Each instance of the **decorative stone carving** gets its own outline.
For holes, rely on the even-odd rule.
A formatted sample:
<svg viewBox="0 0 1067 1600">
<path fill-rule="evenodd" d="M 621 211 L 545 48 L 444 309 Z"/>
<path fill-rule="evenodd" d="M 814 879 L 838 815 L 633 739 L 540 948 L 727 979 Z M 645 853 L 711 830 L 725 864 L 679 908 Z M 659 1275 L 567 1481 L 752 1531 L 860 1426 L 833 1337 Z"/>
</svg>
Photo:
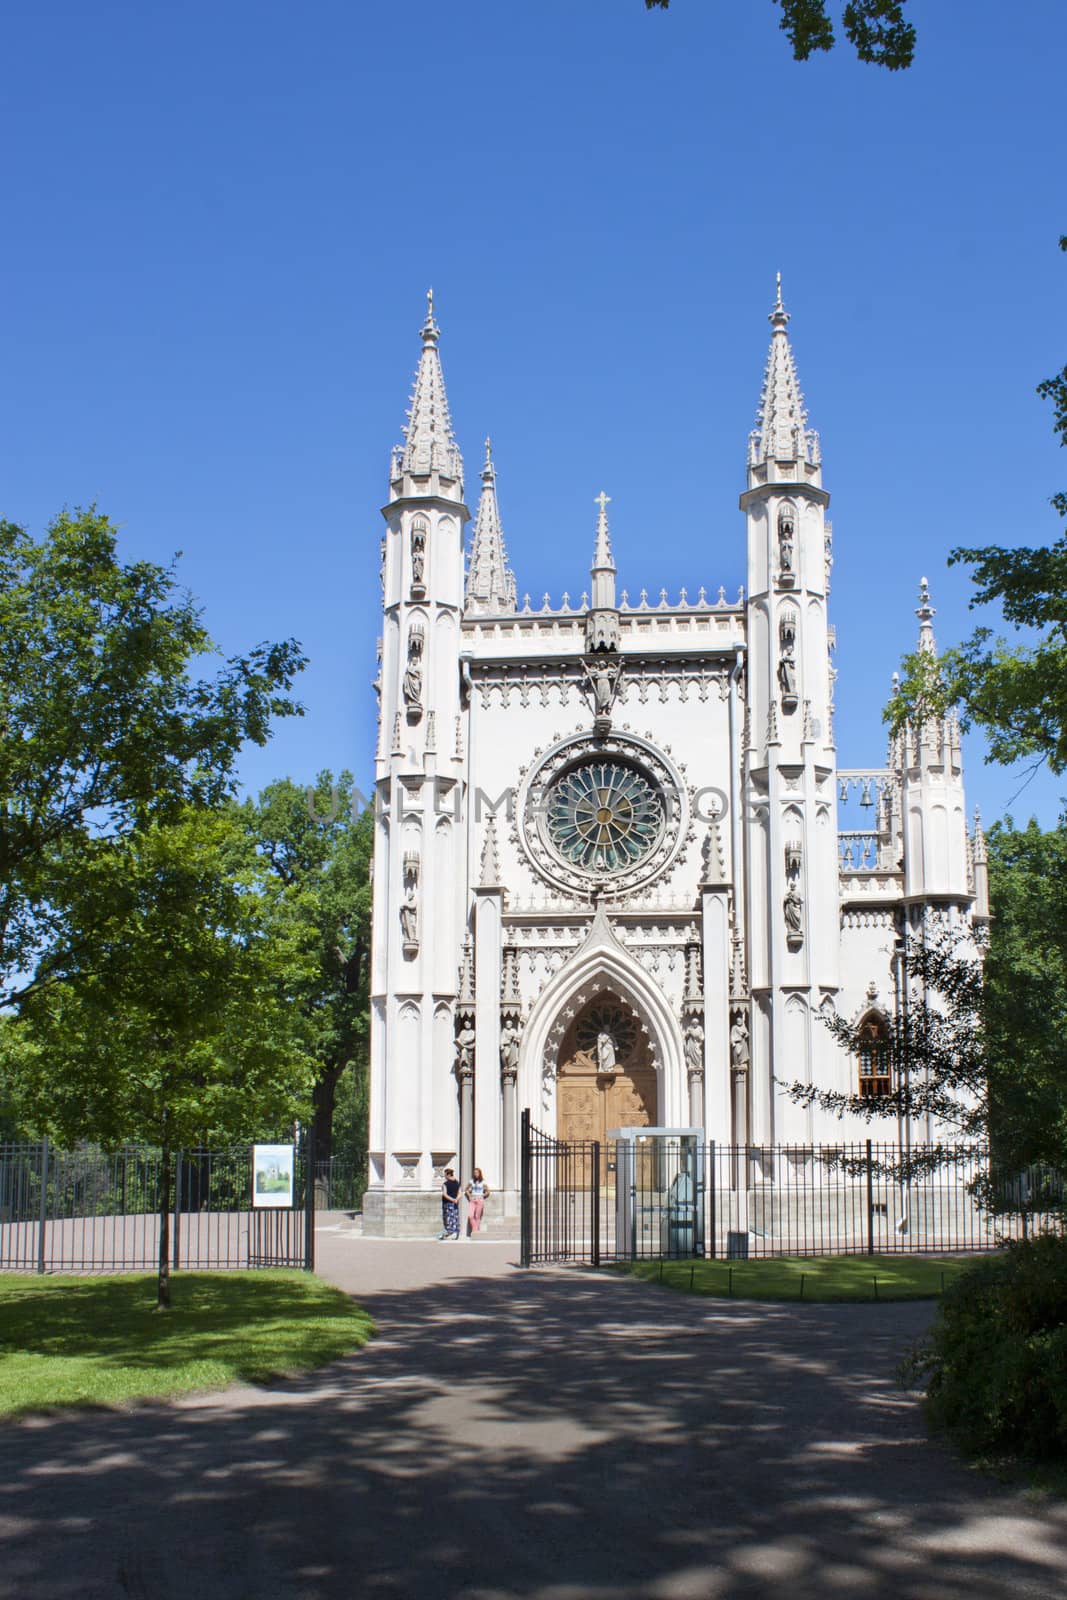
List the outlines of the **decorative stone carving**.
<svg viewBox="0 0 1067 1600">
<path fill-rule="evenodd" d="M 607 1028 L 601 1028 L 598 1032 L 596 1040 L 596 1054 L 598 1073 L 605 1076 L 616 1074 L 617 1066 L 615 1042 L 612 1034 Z"/>
<path fill-rule="evenodd" d="M 779 627 L 780 656 L 777 671 L 783 712 L 789 713 L 795 709 L 798 703 L 797 686 L 797 674 L 795 658 L 797 620 L 792 612 L 788 611 L 782 615 Z"/>
<path fill-rule="evenodd" d="M 411 626 L 408 637 L 407 660 L 402 686 L 402 692 L 407 712 L 408 721 L 414 723 L 421 719 L 423 709 L 422 705 L 424 632 L 420 623 L 414 622 Z"/>
<path fill-rule="evenodd" d="M 736 1076 L 747 1074 L 750 1064 L 750 1054 L 747 1018 L 743 1009 L 738 1008 L 733 1011 L 731 1017 L 730 1040 L 731 1069 Z"/>
<path fill-rule="evenodd" d="M 794 884 L 798 881 L 801 869 L 802 859 L 802 845 L 796 841 L 785 844 L 785 872 L 788 883 Z"/>
<path fill-rule="evenodd" d="M 603 736 L 610 730 L 612 709 L 618 690 L 622 665 L 620 660 L 611 660 L 601 655 L 584 662 L 585 671 L 592 691 L 594 718 L 594 735 Z"/>
<path fill-rule="evenodd" d="M 404 896 L 399 912 L 403 953 L 406 959 L 413 959 L 419 948 L 418 917 L 418 888 L 420 872 L 420 858 L 417 852 L 411 851 L 404 854 L 402 872 Z"/>
<path fill-rule="evenodd" d="M 521 1030 L 515 1022 L 505 1021 L 501 1029 L 500 1042 L 501 1077 L 503 1082 L 513 1083 L 517 1080 L 521 1039 Z"/>
<path fill-rule="evenodd" d="M 803 917 L 803 901 L 796 888 L 791 885 L 784 899 L 783 904 L 787 944 L 790 949 L 799 949 L 803 941 L 802 921 Z"/>
<path fill-rule="evenodd" d="M 464 1014 L 456 1016 L 458 1024 L 455 1037 L 456 1056 L 455 1065 L 455 1073 L 459 1080 L 469 1079 L 473 1077 L 474 1067 L 476 1036 L 473 1021 Z"/>
<path fill-rule="evenodd" d="M 796 580 L 794 565 L 796 509 L 791 502 L 784 502 L 779 509 L 777 528 L 779 564 L 779 582 L 782 587 L 792 587 Z"/>
<path fill-rule="evenodd" d="M 685 1056 L 687 1072 L 690 1079 L 703 1078 L 704 1068 L 704 1028 L 698 1017 L 691 1016 L 686 1023 L 684 1037 Z"/>
<path fill-rule="evenodd" d="M 413 599 L 421 599 L 425 597 L 425 566 L 426 532 L 420 524 L 414 524 L 411 536 L 411 564 L 412 580 L 411 593 Z"/>
</svg>

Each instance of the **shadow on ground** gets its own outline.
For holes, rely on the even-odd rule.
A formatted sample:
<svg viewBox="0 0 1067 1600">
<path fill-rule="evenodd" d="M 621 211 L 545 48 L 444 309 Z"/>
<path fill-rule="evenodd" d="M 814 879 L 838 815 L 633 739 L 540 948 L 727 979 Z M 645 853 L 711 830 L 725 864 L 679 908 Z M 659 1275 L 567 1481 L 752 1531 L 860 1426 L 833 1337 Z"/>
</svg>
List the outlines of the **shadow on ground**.
<svg viewBox="0 0 1067 1600">
<path fill-rule="evenodd" d="M 0 1430 L 0 1594 L 21 1600 L 133 1596 L 135 1600 L 396 1597 L 413 1600 L 726 1600 L 754 1596 L 893 1596 L 900 1600 L 983 1600 L 987 1597 L 1063 1595 L 1067 1570 L 1067 1507 L 1032 1504 L 965 1470 L 925 1438 L 917 1406 L 892 1381 L 898 1355 L 931 1316 L 925 1305 L 791 1306 L 695 1301 L 650 1286 L 576 1271 L 466 1277 L 368 1296 L 382 1336 L 359 1354 L 297 1381 L 169 1406 L 26 1422 Z"/>
</svg>

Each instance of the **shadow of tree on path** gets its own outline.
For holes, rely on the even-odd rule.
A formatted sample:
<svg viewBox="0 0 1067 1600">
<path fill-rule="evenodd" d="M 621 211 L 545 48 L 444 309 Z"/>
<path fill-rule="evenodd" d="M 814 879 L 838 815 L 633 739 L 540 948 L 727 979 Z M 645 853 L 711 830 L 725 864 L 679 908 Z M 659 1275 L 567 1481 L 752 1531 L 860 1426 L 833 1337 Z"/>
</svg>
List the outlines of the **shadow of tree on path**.
<svg viewBox="0 0 1067 1600">
<path fill-rule="evenodd" d="M 358 1355 L 288 1382 L 182 1404 L 23 1423 L 0 1432 L 0 1595 L 26 1600 L 110 1597 L 331 1600 L 335 1596 L 450 1600 L 725 1600 L 754 1596 L 886 1596 L 914 1600 L 1063 1595 L 1067 1564 L 1067 1507 L 1032 1505 L 967 1471 L 925 1437 L 917 1403 L 894 1386 L 896 1360 L 931 1315 L 925 1305 L 778 1306 L 689 1299 L 649 1285 L 571 1271 L 455 1279 L 366 1297 L 381 1336 Z"/>
</svg>

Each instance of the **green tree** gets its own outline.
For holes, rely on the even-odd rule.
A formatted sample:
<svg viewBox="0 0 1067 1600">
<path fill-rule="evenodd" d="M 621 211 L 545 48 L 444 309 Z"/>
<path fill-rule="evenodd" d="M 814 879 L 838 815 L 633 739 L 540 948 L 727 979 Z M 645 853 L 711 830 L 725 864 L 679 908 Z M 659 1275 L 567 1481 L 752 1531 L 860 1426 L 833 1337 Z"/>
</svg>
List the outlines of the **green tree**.
<svg viewBox="0 0 1067 1600">
<path fill-rule="evenodd" d="M 150 818 L 178 814 L 185 804 L 213 806 L 233 790 L 235 760 L 244 742 L 266 743 L 272 717 L 300 711 L 287 694 L 304 659 L 295 641 L 261 645 L 205 676 L 206 658 L 218 654 L 193 600 L 178 588 L 173 568 L 118 559 L 115 529 L 92 509 L 59 515 L 39 541 L 11 522 L 0 522 L 0 1005 L 10 1006 L 63 975 L 55 953 L 65 949 L 74 970 L 85 970 L 96 933 L 81 881 L 94 839 L 126 835 Z M 78 900 L 80 947 L 70 939 L 69 905 Z"/>
<path fill-rule="evenodd" d="M 1009 818 L 991 829 L 988 838 L 991 898 L 995 913 L 985 971 L 985 1008 L 989 1058 L 989 1124 L 1000 1158 L 1018 1168 L 1041 1162 L 1067 1170 L 1067 817 L 1053 830 L 1043 831 L 1034 820 L 1018 831 Z"/>
<path fill-rule="evenodd" d="M 19 1098 L 38 1128 L 69 1144 L 86 1137 L 107 1145 L 137 1138 L 161 1150 L 158 1304 L 169 1307 L 170 1195 L 174 1151 L 203 1143 L 235 1141 L 285 1130 L 308 1109 L 315 1068 L 299 998 L 309 981 L 316 957 L 304 922 L 282 890 L 264 882 L 235 808 L 199 809 L 189 806 L 168 821 L 150 821 L 128 835 L 88 845 L 69 909 L 69 942 L 53 956 L 60 978 L 37 986 L 23 999 L 18 1027 L 23 1040 L 16 1067 Z"/>
<path fill-rule="evenodd" d="M 912 65 L 917 31 L 904 17 L 904 0 L 848 0 L 842 9 L 841 22 L 846 36 L 853 45 L 860 60 L 898 70 Z M 792 43 L 794 60 L 807 60 L 814 51 L 830 51 L 835 45 L 834 25 L 825 0 L 772 0 L 782 11 L 780 27 Z M 671 0 L 645 0 L 646 9 L 668 9 Z"/>
<path fill-rule="evenodd" d="M 316 1062 L 314 1135 L 316 1153 L 323 1158 L 333 1154 L 333 1122 L 338 1086 L 346 1072 L 359 1081 L 345 1098 L 364 1102 L 368 1057 L 371 892 L 370 867 L 373 845 L 373 815 L 369 808 L 353 816 L 353 776 L 345 771 L 335 780 L 330 771 L 323 771 L 310 791 L 287 779 L 273 783 L 243 809 L 244 822 L 257 849 L 265 876 L 284 892 L 315 945 L 316 965 L 299 993 Z M 366 1149 L 365 1131 L 352 1154 L 362 1154 Z"/>
<path fill-rule="evenodd" d="M 945 1142 L 984 1141 L 989 1137 L 989 1096 L 981 946 L 963 946 L 953 931 L 932 929 L 923 937 L 909 939 L 902 960 L 911 1000 L 885 1048 L 889 1092 L 882 1094 L 847 1094 L 797 1082 L 783 1086 L 794 1101 L 803 1106 L 817 1105 L 835 1114 L 906 1123 L 929 1118 L 940 1128 Z M 946 1159 L 943 1149 L 920 1146 L 900 1156 L 899 1177 L 907 1179 L 937 1168 Z M 845 1051 L 854 1059 L 871 1047 L 861 1028 L 835 1015 L 826 1024 Z"/>
</svg>

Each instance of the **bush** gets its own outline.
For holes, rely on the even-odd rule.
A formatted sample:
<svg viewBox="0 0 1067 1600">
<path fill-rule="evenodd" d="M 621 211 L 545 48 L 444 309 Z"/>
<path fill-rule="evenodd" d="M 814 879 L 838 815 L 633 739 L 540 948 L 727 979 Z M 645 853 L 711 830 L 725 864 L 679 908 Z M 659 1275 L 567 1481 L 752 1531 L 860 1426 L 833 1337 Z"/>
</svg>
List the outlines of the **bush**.
<svg viewBox="0 0 1067 1600">
<path fill-rule="evenodd" d="M 911 1370 L 928 1376 L 927 1401 L 930 1424 L 952 1436 L 967 1452 L 989 1457 L 1020 1456 L 1032 1459 L 1067 1458 L 1067 1238 L 1047 1234 L 1009 1246 L 1002 1256 L 986 1260 L 964 1272 L 950 1287 L 941 1301 L 939 1316 L 928 1342 L 918 1351 Z"/>
</svg>

